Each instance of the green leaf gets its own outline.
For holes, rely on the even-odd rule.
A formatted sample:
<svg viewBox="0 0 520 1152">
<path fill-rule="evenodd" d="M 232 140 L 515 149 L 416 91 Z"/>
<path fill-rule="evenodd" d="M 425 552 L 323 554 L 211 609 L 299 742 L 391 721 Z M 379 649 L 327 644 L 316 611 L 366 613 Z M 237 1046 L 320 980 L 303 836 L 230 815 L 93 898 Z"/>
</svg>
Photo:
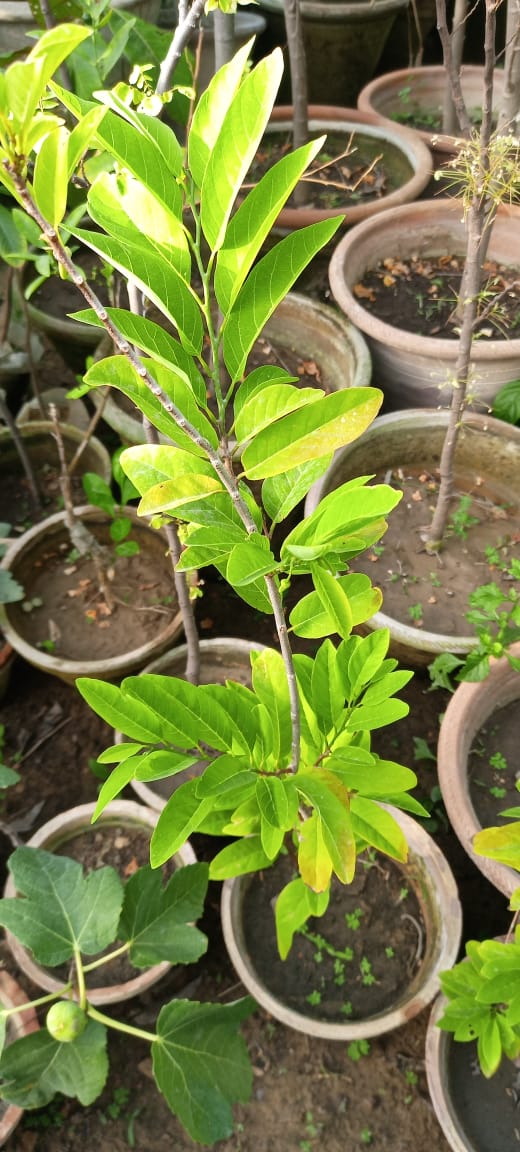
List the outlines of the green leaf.
<svg viewBox="0 0 520 1152">
<path fill-rule="evenodd" d="M 76 680 L 76 687 L 89 706 L 114 729 L 122 732 L 132 740 L 155 744 L 168 739 L 166 733 L 169 727 L 162 716 L 158 715 L 156 709 L 125 694 L 121 688 L 107 682 L 81 677 Z M 174 729 L 177 736 L 178 731 Z"/>
<path fill-rule="evenodd" d="M 260 813 L 263 820 L 274 829 L 285 831 L 289 829 L 292 825 L 289 808 L 287 793 L 283 781 L 276 776 L 258 776 L 256 783 L 256 796 Z"/>
<path fill-rule="evenodd" d="M 251 72 L 245 75 L 228 108 L 206 164 L 200 195 L 200 214 L 202 229 L 205 237 L 213 252 L 221 247 L 224 241 L 227 225 L 234 203 L 249 169 L 269 118 L 283 72 L 281 53 L 275 52 L 261 60 Z"/>
<path fill-rule="evenodd" d="M 338 219 L 332 218 L 299 230 L 284 239 L 255 265 L 233 306 L 225 316 L 222 327 L 224 360 L 233 382 L 243 375 L 248 355 L 260 333 L 277 306 L 293 285 L 298 277 L 313 257 L 331 238 L 339 224 Z M 321 451 L 321 456 L 331 449 L 330 445 L 324 445 Z M 288 468 L 301 461 L 296 460 L 288 463 Z"/>
<path fill-rule="evenodd" d="M 478 1038 L 478 1058 L 483 1073 L 486 1078 L 490 1078 L 497 1070 L 500 1064 L 502 1056 L 502 1047 L 499 1028 L 496 1019 L 490 1016 L 482 1028 Z"/>
<path fill-rule="evenodd" d="M 207 938 L 193 925 L 202 915 L 208 880 L 208 866 L 202 862 L 176 869 L 164 888 L 161 873 L 150 868 L 139 868 L 125 884 L 123 908 L 119 928 L 120 938 L 131 943 L 130 960 L 136 967 L 143 967 L 164 961 L 174 964 L 187 964 L 195 962 L 207 949 Z"/>
<path fill-rule="evenodd" d="M 325 762 L 327 769 L 334 772 L 349 791 L 354 791 L 366 797 L 385 799 L 390 795 L 406 792 L 417 785 L 417 775 L 408 768 L 392 761 L 380 759 L 374 755 L 367 756 L 367 763 L 356 763 L 359 757 L 360 749 L 353 748 L 351 753 L 348 747 L 331 754 Z"/>
<path fill-rule="evenodd" d="M 365 622 L 378 611 L 382 603 L 382 594 L 380 588 L 374 588 L 368 576 L 361 573 L 349 573 L 335 579 L 347 598 L 352 616 L 352 627 Z M 289 618 L 292 629 L 299 636 L 311 639 L 330 635 L 334 630 L 334 619 L 324 610 L 322 602 L 317 592 L 311 592 L 298 601 Z"/>
<path fill-rule="evenodd" d="M 42 1108 L 59 1092 L 66 1096 L 78 1099 L 83 1106 L 88 1107 L 100 1095 L 105 1085 L 108 1074 L 108 1060 L 106 1050 L 106 1027 L 96 1021 L 89 1020 L 83 1033 L 72 1043 L 61 1043 L 53 1039 L 45 1028 L 14 1042 L 4 1052 L 0 1061 L 1 1093 L 4 1099 L 22 1108 Z"/>
<path fill-rule="evenodd" d="M 140 244 L 119 240 L 113 237 L 76 228 L 72 234 L 94 251 L 126 277 L 134 280 L 137 286 L 159 309 L 164 316 L 177 328 L 183 347 L 191 354 L 199 356 L 202 350 L 203 328 L 200 309 L 196 298 L 172 263 L 166 259 L 163 252 L 160 256 L 143 236 Z"/>
<path fill-rule="evenodd" d="M 130 313 L 123 309 L 107 307 L 105 312 L 127 341 L 167 368 L 178 368 L 189 382 L 197 402 L 201 407 L 206 405 L 206 385 L 192 357 L 173 336 L 158 324 L 148 318 Z M 71 318 L 83 323 L 103 328 L 103 323 L 92 309 L 84 309 L 70 314 Z"/>
<path fill-rule="evenodd" d="M 42 216 L 56 229 L 61 223 L 66 213 L 68 189 L 68 162 L 69 132 L 64 126 L 59 126 L 45 137 L 37 154 L 34 168 L 33 191 L 35 202 Z"/>
<path fill-rule="evenodd" d="M 320 601 L 329 618 L 333 621 L 334 630 L 343 638 L 348 638 L 352 630 L 353 624 L 353 617 L 348 598 L 338 579 L 328 572 L 323 566 L 313 565 L 312 570 L 312 579 Z"/>
<path fill-rule="evenodd" d="M 350 388 L 333 393 L 280 420 L 274 425 L 260 432 L 242 453 L 242 465 L 249 480 L 256 480 L 275 475 L 287 469 L 321 457 L 327 452 L 332 451 L 356 439 L 372 421 L 380 406 L 381 394 L 376 388 Z"/>
<path fill-rule="evenodd" d="M 160 814 L 152 835 L 150 846 L 150 860 L 153 868 L 161 866 L 182 847 L 192 832 L 197 830 L 199 825 L 212 809 L 211 800 L 198 798 L 196 793 L 197 779 L 192 779 L 178 787 L 168 801 Z"/>
<path fill-rule="evenodd" d="M 406 838 L 395 818 L 376 801 L 360 796 L 352 796 L 351 801 L 351 811 L 353 828 L 356 837 L 363 840 L 370 845 L 394 859 L 406 862 L 408 850 Z"/>
<path fill-rule="evenodd" d="M 215 477 L 215 472 L 210 463 L 174 446 L 146 444 L 123 449 L 120 459 L 124 472 L 130 479 L 141 496 L 146 495 L 149 491 L 157 486 L 170 481 L 176 482 L 183 478 L 193 475 L 211 479 Z"/>
<path fill-rule="evenodd" d="M 329 899 L 329 890 L 316 896 L 299 877 L 290 882 L 282 889 L 277 898 L 275 908 L 275 916 L 278 951 L 282 960 L 286 959 L 292 946 L 294 934 L 299 931 L 310 917 L 323 915 L 326 910 Z"/>
<path fill-rule="evenodd" d="M 188 167 L 198 188 L 202 187 L 207 167 L 229 108 L 233 101 L 248 64 L 251 42 L 242 47 L 213 77 L 207 89 L 201 96 L 196 106 L 188 139 Z"/>
<path fill-rule="evenodd" d="M 345 730 L 349 732 L 356 732 L 371 731 L 392 724 L 408 715 L 409 711 L 409 706 L 405 701 L 390 699 L 376 705 L 370 706 L 360 705 L 356 706 L 346 723 Z"/>
<path fill-rule="evenodd" d="M 354 701 L 360 696 L 364 689 L 379 671 L 388 651 L 390 636 L 388 629 L 382 628 L 372 632 L 367 636 L 361 639 L 350 658 L 348 665 L 347 673 L 350 686 L 349 699 Z"/>
<path fill-rule="evenodd" d="M 116 502 L 112 494 L 110 487 L 104 479 L 96 473 L 88 472 L 83 474 L 82 479 L 82 484 L 88 503 L 92 504 L 108 513 L 109 516 L 113 516 L 117 507 Z"/>
<path fill-rule="evenodd" d="M 262 499 L 263 505 L 273 524 L 282 522 L 306 495 L 316 480 L 320 478 L 329 466 L 332 459 L 332 454 L 328 454 L 320 458 L 308 462 L 295 468 L 291 468 L 286 472 L 273 477 L 266 478 L 262 485 Z"/>
<path fill-rule="evenodd" d="M 18 896 L 14 898 L 5 898 L 0 901 L 0 923 L 15 935 L 32 952 L 39 963 L 54 967 L 71 959 L 75 949 L 87 955 L 96 955 L 115 940 L 123 896 L 122 884 L 115 870 L 109 867 L 103 867 L 85 876 L 78 862 L 37 848 L 19 847 L 10 857 L 9 866 Z"/>
<path fill-rule="evenodd" d="M 284 416 L 308 404 L 316 402 L 324 394 L 322 389 L 312 387 L 299 389 L 288 384 L 270 385 L 254 394 L 241 408 L 236 418 L 234 428 L 236 437 L 239 444 L 252 438 L 262 430 Z"/>
<path fill-rule="evenodd" d="M 330 640 L 325 640 L 318 650 L 315 657 L 312 671 L 311 686 L 315 712 L 322 731 L 327 734 L 333 729 L 343 712 L 345 700 L 337 664 L 337 652 Z"/>
<path fill-rule="evenodd" d="M 89 148 L 93 137 L 106 114 L 106 108 L 96 106 L 86 113 L 81 122 L 76 125 L 69 134 L 68 141 L 68 179 L 70 180 L 77 168 L 81 160 Z"/>
<path fill-rule="evenodd" d="M 216 750 L 225 752 L 232 750 L 234 740 L 240 742 L 240 734 L 222 703 L 206 692 L 204 685 L 194 685 L 178 677 L 148 673 L 123 680 L 122 689 L 129 698 L 145 705 L 158 713 L 165 732 L 169 730 L 171 742 L 182 748 L 199 748 L 204 744 Z"/>
<path fill-rule="evenodd" d="M 350 883 L 353 877 L 355 865 L 355 845 L 351 825 L 348 794 L 339 781 L 330 773 L 315 770 L 313 774 L 299 771 L 295 777 L 295 784 L 307 803 L 311 805 L 321 819 L 324 843 L 331 859 L 334 872 L 343 883 Z"/>
<path fill-rule="evenodd" d="M 260 834 L 248 836 L 225 847 L 214 857 L 210 865 L 210 880 L 223 880 L 230 877 L 255 872 L 268 867 L 272 864 L 272 860 L 268 857 L 263 848 Z"/>
<path fill-rule="evenodd" d="M 101 173 L 89 192 L 88 203 L 89 213 L 95 224 L 117 240 L 127 241 L 140 247 L 149 245 L 166 264 L 173 267 L 186 283 L 190 282 L 191 260 L 185 230 L 181 219 L 156 196 L 146 185 L 126 171 L 116 173 Z"/>
<path fill-rule="evenodd" d="M 33 118 L 38 112 L 38 107 L 50 78 L 76 46 L 91 35 L 91 29 L 76 25 L 64 24 L 43 33 L 23 62 L 17 60 L 5 72 L 6 104 L 10 111 L 13 131 L 22 135 L 31 127 Z M 24 142 L 23 138 L 20 142 L 23 151 Z"/>
<path fill-rule="evenodd" d="M 325 843 L 323 823 L 318 812 L 314 811 L 301 825 L 298 847 L 298 865 L 302 879 L 306 885 L 316 893 L 329 893 L 332 873 L 332 860 Z"/>
<path fill-rule="evenodd" d="M 239 789 L 250 784 L 254 786 L 256 779 L 256 774 L 252 772 L 248 760 L 234 756 L 224 755 L 218 757 L 207 765 L 197 783 L 196 793 L 199 798 L 208 797 L 218 798 L 230 792 L 234 793 Z"/>
<path fill-rule="evenodd" d="M 232 1135 L 233 1129 L 231 1106 L 235 1101 L 246 1102 L 251 1094 L 252 1073 L 245 1043 L 238 1033 L 239 1026 L 255 1009 L 255 1003 L 250 997 L 228 1005 L 176 1000 L 162 1008 L 157 1021 L 157 1039 L 152 1046 L 153 1071 L 158 1088 L 163 1094 L 169 1107 L 195 1141 L 207 1145 Z"/>
<path fill-rule="evenodd" d="M 282 767 L 290 755 L 292 734 L 290 696 L 284 664 L 281 654 L 269 648 L 259 653 L 253 653 L 251 657 L 253 689 L 258 699 L 263 703 L 272 722 L 273 745 L 272 749 L 277 768 Z"/>
<path fill-rule="evenodd" d="M 496 860 L 520 872 L 520 821 L 497 827 L 490 827 L 482 830 L 473 837 L 473 846 L 476 853 Z"/>
<path fill-rule="evenodd" d="M 268 170 L 257 185 L 250 191 L 229 222 L 224 243 L 218 254 L 214 285 L 216 298 L 223 315 L 229 311 L 264 241 L 291 193 L 305 170 L 319 151 L 323 143 L 323 137 L 290 152 Z"/>
<path fill-rule="evenodd" d="M 175 480 L 163 481 L 150 489 L 141 499 L 138 510 L 140 515 L 154 515 L 160 513 L 169 513 L 179 519 L 190 519 L 191 504 L 198 508 L 203 500 L 223 491 L 221 483 L 214 475 L 210 477 L 200 472 L 179 477 Z"/>
<path fill-rule="evenodd" d="M 161 432 L 185 451 L 198 457 L 205 456 L 205 449 L 199 445 L 179 427 L 174 417 L 167 412 L 159 401 L 151 392 L 148 386 L 123 355 L 106 358 L 93 364 L 85 374 L 84 381 L 88 387 L 113 386 L 123 392 L 154 425 Z M 147 369 L 168 397 L 201 436 L 208 440 L 213 448 L 217 445 L 216 435 L 212 426 L 198 407 L 189 382 L 181 371 L 174 367 L 167 369 L 161 364 L 148 358 L 145 362 Z"/>
<path fill-rule="evenodd" d="M 226 572 L 226 578 L 233 587 L 238 588 L 246 584 L 250 584 L 267 574 L 274 574 L 279 567 L 265 537 L 257 533 L 249 535 L 247 542 L 236 544 L 229 555 Z"/>
</svg>

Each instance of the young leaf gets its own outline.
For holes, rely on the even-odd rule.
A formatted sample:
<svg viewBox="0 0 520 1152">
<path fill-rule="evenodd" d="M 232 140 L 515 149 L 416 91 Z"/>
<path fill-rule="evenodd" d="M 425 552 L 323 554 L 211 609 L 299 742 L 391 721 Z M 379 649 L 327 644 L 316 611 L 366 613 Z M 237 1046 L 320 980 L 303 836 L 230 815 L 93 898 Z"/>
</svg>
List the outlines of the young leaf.
<svg viewBox="0 0 520 1152">
<path fill-rule="evenodd" d="M 85 876 L 79 863 L 69 858 L 57 856 L 44 850 L 25 846 L 16 849 L 9 859 L 9 866 L 18 895 L 14 898 L 5 898 L 0 901 L 0 923 L 20 939 L 23 944 L 31 950 L 39 963 L 54 967 L 71 959 L 75 949 L 87 955 L 96 955 L 115 940 L 123 897 L 123 888 L 118 875 L 112 867 L 103 867 Z"/>
<path fill-rule="evenodd" d="M 230 1136 L 233 1131 L 232 1105 L 235 1101 L 246 1102 L 251 1092 L 252 1072 L 245 1044 L 238 1032 L 239 1025 L 255 1010 L 255 1002 L 249 997 L 227 1005 L 175 1000 L 161 1009 L 157 1022 L 157 1039 L 152 1046 L 153 1071 L 159 1090 L 163 1093 L 168 1105 L 194 1140 L 202 1144 L 210 1144 Z"/>
<path fill-rule="evenodd" d="M 248 65 L 248 60 L 252 44 L 251 40 L 241 48 L 213 77 L 207 89 L 201 96 L 195 108 L 188 140 L 188 165 L 197 186 L 202 187 L 207 167 L 225 118 Z"/>
<path fill-rule="evenodd" d="M 335 579 L 347 598 L 352 616 L 352 627 L 365 622 L 378 611 L 382 603 L 381 589 L 373 587 L 368 577 L 360 573 L 350 573 Z M 334 620 L 325 610 L 317 592 L 311 592 L 299 600 L 290 614 L 290 624 L 296 635 L 311 639 L 330 635 L 334 630 Z"/>
<path fill-rule="evenodd" d="M 119 938 L 130 942 L 130 960 L 137 967 L 142 967 L 168 960 L 171 964 L 187 964 L 195 962 L 207 949 L 207 938 L 193 925 L 202 915 L 208 880 L 208 866 L 202 862 L 176 869 L 164 888 L 162 874 L 147 867 L 138 869 L 125 884 L 124 899 L 118 934 Z"/>
<path fill-rule="evenodd" d="M 247 835 L 246 837 L 223 848 L 213 859 L 210 865 L 210 880 L 221 880 L 231 877 L 258 871 L 271 865 L 272 861 L 265 852 L 262 846 L 260 835 Z"/>
<path fill-rule="evenodd" d="M 298 772 L 295 778 L 295 783 L 306 803 L 310 804 L 320 818 L 325 846 L 331 860 L 334 872 L 343 883 L 350 883 L 354 874 L 356 853 L 349 812 L 349 797 L 347 791 L 332 774 L 322 770 L 312 773 Z"/>
<path fill-rule="evenodd" d="M 132 740 L 140 741 L 146 744 L 159 744 L 166 738 L 162 720 L 153 706 L 149 707 L 144 703 L 126 695 L 121 688 L 109 683 L 80 676 L 76 681 L 76 687 L 89 706 L 103 719 L 115 729 L 122 732 Z M 179 735 L 176 728 L 175 733 Z"/>
<path fill-rule="evenodd" d="M 347 596 L 339 581 L 321 565 L 315 564 L 312 568 L 312 579 L 321 604 L 328 617 L 333 621 L 333 630 L 344 639 L 349 638 L 353 625 L 353 619 L 350 604 Z"/>
<path fill-rule="evenodd" d="M 68 130 L 63 126 L 59 126 L 45 137 L 37 154 L 34 168 L 33 187 L 34 198 L 41 214 L 54 228 L 58 228 L 66 214 L 68 187 L 68 158 L 69 136 Z"/>
<path fill-rule="evenodd" d="M 322 915 L 326 910 L 329 897 L 329 891 L 321 893 L 318 898 L 309 888 L 299 876 L 290 882 L 282 889 L 277 898 L 275 908 L 275 916 L 278 951 L 282 960 L 286 959 L 292 945 L 294 935 L 305 924 L 309 917 Z"/>
<path fill-rule="evenodd" d="M 277 306 L 313 257 L 333 235 L 340 221 L 333 218 L 302 229 L 285 238 L 255 265 L 233 306 L 225 316 L 222 327 L 224 361 L 233 381 L 238 380 L 244 373 L 247 358 L 255 341 Z M 321 456 L 329 449 L 326 444 L 322 449 Z M 294 461 L 287 466 L 294 466 Z"/>
<path fill-rule="evenodd" d="M 253 687 L 256 695 L 265 707 L 271 719 L 273 737 L 272 752 L 278 768 L 283 765 L 290 754 L 292 733 L 290 699 L 286 675 L 281 655 L 273 650 L 268 649 L 258 653 L 253 653 L 251 658 Z"/>
<path fill-rule="evenodd" d="M 192 779 L 178 787 L 168 801 L 160 814 L 152 835 L 150 846 L 150 860 L 153 868 L 160 867 L 183 846 L 190 834 L 198 829 L 199 825 L 212 810 L 212 802 L 206 798 L 199 799 L 196 793 L 197 779 Z"/>
<path fill-rule="evenodd" d="M 309 889 L 316 893 L 329 893 L 332 873 L 332 860 L 325 844 L 323 833 L 323 825 L 320 815 L 315 811 L 301 825 L 298 848 L 298 865 L 302 880 Z"/>
<path fill-rule="evenodd" d="M 377 413 L 380 405 L 380 395 L 375 388 L 352 388 L 333 393 L 281 419 L 258 434 L 242 453 L 242 464 L 248 480 L 256 480 L 275 475 L 297 465 L 322 457 L 326 452 L 335 450 L 356 439 L 365 430 Z"/>
<path fill-rule="evenodd" d="M 375 801 L 358 795 L 352 796 L 351 805 L 352 824 L 356 838 L 363 840 L 370 845 L 399 861 L 406 861 L 408 852 L 406 837 L 392 814 Z"/>
<path fill-rule="evenodd" d="M 296 506 L 306 495 L 316 480 L 320 478 L 329 466 L 332 459 L 332 454 L 328 454 L 322 457 L 293 468 L 275 477 L 266 478 L 262 485 L 262 501 L 265 509 L 273 524 L 282 522 Z"/>
</svg>

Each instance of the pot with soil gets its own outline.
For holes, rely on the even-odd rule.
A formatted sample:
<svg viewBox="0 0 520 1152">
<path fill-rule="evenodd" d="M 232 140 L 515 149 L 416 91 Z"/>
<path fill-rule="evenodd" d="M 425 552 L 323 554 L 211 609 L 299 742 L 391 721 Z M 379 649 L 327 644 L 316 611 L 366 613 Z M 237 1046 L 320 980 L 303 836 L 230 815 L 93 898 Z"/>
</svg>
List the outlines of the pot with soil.
<svg viewBox="0 0 520 1152">
<path fill-rule="evenodd" d="M 440 995 L 433 1006 L 426 1036 L 426 1069 L 429 1091 L 434 1110 L 445 1137 L 453 1152 L 515 1152 L 518 1145 L 518 1094 L 519 1072 L 517 1062 L 503 1060 L 497 1072 L 490 1078 L 484 1077 L 479 1068 L 476 1042 L 459 1043 L 450 1033 L 440 1030 L 437 1024 L 446 1007 L 446 999 Z"/>
<path fill-rule="evenodd" d="M 374 0 L 370 3 L 361 0 L 302 0 L 301 11 L 308 81 L 309 99 L 316 102 L 325 92 L 332 103 L 347 105 L 353 102 L 363 84 L 374 74 L 386 41 L 399 10 L 405 7 L 403 0 Z M 282 0 L 262 0 L 261 8 L 269 13 L 269 21 L 274 42 L 281 44 L 287 43 Z"/>
<path fill-rule="evenodd" d="M 36 420 L 17 428 L 33 470 L 42 505 L 38 519 L 62 507 L 59 453 L 51 422 Z M 24 526 L 35 521 L 35 510 L 28 484 L 9 428 L 0 427 L 0 521 L 7 521 L 16 526 Z M 92 436 L 80 456 L 77 469 L 73 473 L 73 484 L 75 493 L 78 498 L 84 497 L 80 476 L 87 472 L 93 472 L 100 476 L 109 484 L 112 476 L 110 457 L 104 445 Z M 71 462 L 84 438 L 82 432 L 74 426 L 60 423 L 60 431 L 67 463 Z"/>
<path fill-rule="evenodd" d="M 91 821 L 96 807 L 94 803 L 81 805 L 60 814 L 43 825 L 27 842 L 28 847 L 41 848 L 79 861 L 87 873 L 107 865 L 116 869 L 124 880 L 130 876 L 141 866 L 149 863 L 149 843 L 157 818 L 156 813 L 136 802 L 118 800 L 107 806 L 93 826 Z M 95 969 L 87 975 L 87 990 L 89 1002 L 95 1005 L 117 1003 L 140 994 L 157 982 L 172 967 L 167 960 L 138 971 L 123 956 L 121 961 L 104 968 Z M 58 992 L 68 978 L 67 971 L 63 973 L 36 963 L 31 954 L 11 933 L 7 933 L 8 944 L 16 963 L 37 986 L 49 992 Z M 173 858 L 170 871 L 194 863 L 196 858 L 188 841 Z M 5 887 L 4 897 L 15 896 L 15 887 L 11 875 Z M 113 982 L 104 984 L 108 972 Z"/>
<path fill-rule="evenodd" d="M 429 152 L 417 134 L 399 125 L 383 126 L 377 119 L 352 108 L 323 105 L 309 105 L 309 139 L 327 134 L 326 143 L 313 165 L 316 172 L 308 204 L 300 208 L 293 207 L 290 200 L 277 219 L 277 228 L 291 230 L 334 216 L 344 216 L 343 227 L 350 227 L 383 211 L 415 200 L 425 188 L 430 176 L 431 160 Z M 293 106 L 275 106 L 263 144 L 263 150 L 256 161 L 257 178 L 281 155 L 292 148 Z"/>
<path fill-rule="evenodd" d="M 199 642 L 201 665 L 200 683 L 225 683 L 228 678 L 250 687 L 251 679 L 250 652 L 261 650 L 265 645 L 233 637 L 228 639 L 224 637 L 205 640 Z M 196 765 L 163 779 L 147 782 L 137 779 L 131 781 L 132 788 L 141 801 L 156 812 L 162 811 L 167 801 L 178 786 L 197 774 L 197 769 L 203 770 L 205 762 L 200 761 L 200 767 Z M 163 654 L 144 668 L 143 673 L 183 677 L 186 663 L 187 650 L 186 645 L 181 645 L 172 651 Z M 116 742 L 120 742 L 125 737 L 119 732 L 115 732 Z"/>
<path fill-rule="evenodd" d="M 518 804 L 517 777 L 516 767 L 519 734 L 518 715 L 518 701 L 520 697 L 520 675 L 504 657 L 492 662 L 487 677 L 478 683 L 463 682 L 457 687 L 442 718 L 437 751 L 437 764 L 441 791 L 451 825 L 470 858 L 492 884 L 509 898 L 518 884 L 518 874 L 500 861 L 476 853 L 473 848 L 473 838 L 483 827 L 508 823 L 500 812 Z M 520 657 L 520 644 L 511 645 L 511 655 Z"/>
<path fill-rule="evenodd" d="M 265 326 L 252 354 L 259 364 L 276 363 L 279 354 L 287 367 L 307 385 L 318 384 L 328 393 L 345 387 L 370 385 L 371 363 L 366 343 L 361 333 L 334 309 L 319 303 L 299 293 L 291 292 L 281 302 Z M 145 443 L 142 419 L 128 399 L 113 388 L 108 388 L 102 417 L 118 434 L 125 444 Z M 96 407 L 103 402 L 105 389 L 94 388 L 90 395 Z"/>
<path fill-rule="evenodd" d="M 388 627 L 391 633 L 393 654 L 407 663 L 424 666 L 442 651 L 464 656 L 477 644 L 473 629 L 465 617 L 469 594 L 487 579 L 491 569 L 485 550 L 507 540 L 511 542 L 511 555 L 517 554 L 520 519 L 520 430 L 476 413 L 465 413 L 456 452 L 454 475 L 455 488 L 449 529 L 442 552 L 437 556 L 427 553 L 420 538 L 430 522 L 438 488 L 437 469 L 449 419 L 448 410 L 411 409 L 379 417 L 355 444 L 337 453 L 326 475 L 311 489 L 304 509 L 308 516 L 326 494 L 357 475 L 369 473 L 384 477 L 404 493 L 400 503 L 391 513 L 388 530 L 380 542 L 352 565 L 358 571 L 366 570 L 383 589 L 383 609 L 371 617 L 370 628 Z M 500 584 L 500 574 L 493 573 Z"/>
<path fill-rule="evenodd" d="M 280 890 L 294 871 L 288 855 L 262 874 L 224 882 L 221 910 L 224 939 L 232 962 L 243 984 L 268 1013 L 288 1026 L 316 1037 L 347 1041 L 380 1035 L 405 1023 L 424 1008 L 438 991 L 438 973 L 456 959 L 460 941 L 461 913 L 455 881 L 443 854 L 423 828 L 406 813 L 391 811 L 405 833 L 409 851 L 406 865 L 371 851 L 361 857 L 352 884 L 332 886 L 330 904 L 325 914 L 296 934 L 289 957 L 282 962 L 277 950 L 273 905 Z"/>
<path fill-rule="evenodd" d="M 7 971 L 0 969 L 0 1006 L 5 1009 L 15 1009 L 21 1007 L 28 1002 L 27 998 L 21 987 Z M 39 1026 L 35 1010 L 32 1008 L 25 1011 L 16 1012 L 7 1019 L 7 1044 L 22 1036 L 27 1035 L 38 1030 Z M 23 1109 L 15 1105 L 0 1101 L 0 1148 L 4 1145 L 21 1120 L 23 1113 Z"/>
<path fill-rule="evenodd" d="M 386 409 L 395 410 L 410 406 L 448 406 L 458 347 L 458 334 L 455 307 L 467 240 L 461 206 L 456 200 L 422 201 L 406 208 L 379 213 L 373 221 L 362 222 L 341 239 L 333 254 L 329 270 L 332 293 L 338 305 L 367 338 L 373 361 L 374 383 L 384 390 Z M 517 212 L 500 210 L 493 226 L 485 267 L 489 289 L 511 300 L 511 317 L 502 314 L 497 328 L 484 308 L 479 338 L 473 342 L 467 404 L 488 411 L 499 388 L 520 375 L 520 328 L 518 324 L 517 286 L 520 264 L 520 232 Z M 508 335 L 503 337 L 505 323 Z"/>
<path fill-rule="evenodd" d="M 144 523 L 130 507 L 124 511 L 132 524 L 132 539 L 138 543 L 138 554 L 112 556 L 109 576 L 113 572 L 114 579 L 108 582 L 112 603 L 111 608 L 102 594 L 96 566 L 88 556 L 77 558 L 72 554 L 65 513 L 56 513 L 28 531 L 8 550 L 2 564 L 19 582 L 25 590 L 25 610 L 21 603 L 1 606 L 0 624 L 6 638 L 18 654 L 40 669 L 72 683 L 79 676 L 93 676 L 103 679 L 116 679 L 142 668 L 150 658 L 169 648 L 180 633 L 182 624 L 175 594 L 171 564 L 164 536 Z M 109 518 L 97 508 L 82 506 L 75 510 L 102 547 L 109 548 L 111 543 Z"/>
<path fill-rule="evenodd" d="M 358 95 L 358 107 L 362 112 L 374 115 L 384 124 L 402 123 L 417 132 L 433 154 L 433 167 L 444 164 L 459 151 L 460 140 L 453 136 L 442 133 L 442 114 L 448 80 L 445 68 L 441 65 L 424 66 L 402 69 L 379 76 L 369 82 Z M 483 82 L 483 67 L 475 65 L 464 65 L 461 69 L 461 84 L 463 96 L 471 117 L 477 125 L 482 104 Z M 494 105 L 500 105 L 503 91 L 503 72 L 497 68 L 494 73 L 493 96 Z"/>
</svg>

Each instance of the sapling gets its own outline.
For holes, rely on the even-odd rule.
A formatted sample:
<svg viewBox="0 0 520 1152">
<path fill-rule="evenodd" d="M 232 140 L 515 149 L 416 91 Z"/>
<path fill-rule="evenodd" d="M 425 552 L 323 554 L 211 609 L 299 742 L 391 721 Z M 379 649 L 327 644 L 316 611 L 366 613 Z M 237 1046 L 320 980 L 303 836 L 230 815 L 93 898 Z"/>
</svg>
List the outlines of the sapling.
<svg viewBox="0 0 520 1152">
<path fill-rule="evenodd" d="M 141 494 L 140 513 L 178 525 L 183 544 L 176 571 L 186 574 L 212 564 L 245 602 L 274 619 L 280 648 L 252 654 L 250 687 L 234 681 L 196 685 L 177 678 L 150 674 L 128 678 L 119 686 L 82 678 L 77 686 L 88 703 L 127 739 L 101 755 L 101 762 L 115 766 L 101 790 L 96 814 L 134 778 L 150 780 L 171 775 L 204 760 L 204 771 L 180 786 L 162 812 L 152 837 L 151 864 L 160 866 L 194 830 L 233 838 L 213 859 L 209 874 L 216 879 L 266 870 L 290 852 L 296 873 L 277 898 L 275 914 L 280 956 L 287 956 L 296 930 L 327 908 L 332 881 L 351 882 L 358 853 L 370 845 L 402 861 L 408 853 L 404 833 L 382 800 L 420 815 L 425 811 L 411 795 L 415 773 L 372 752 L 369 733 L 408 713 L 397 694 L 410 678 L 388 655 L 389 636 L 385 629 L 362 638 L 352 630 L 372 617 L 383 599 L 367 577 L 349 571 L 350 559 L 379 540 L 401 493 L 360 476 L 329 495 L 312 516 L 287 532 L 278 548 L 273 536 L 328 465 L 335 449 L 361 435 L 378 411 L 383 395 L 375 388 L 348 388 L 326 396 L 321 388 L 297 388 L 288 371 L 275 365 L 248 371 L 248 356 L 269 317 L 306 265 L 335 232 L 339 221 L 329 219 L 283 238 L 263 256 L 260 249 L 287 198 L 321 145 L 317 140 L 283 158 L 239 204 L 241 186 L 269 118 L 281 76 L 281 54 L 277 51 L 249 70 L 247 45 L 217 74 L 195 108 L 184 149 L 165 123 L 136 111 L 127 84 L 97 95 L 102 115 L 53 83 L 51 87 L 78 122 L 72 133 L 52 115 L 50 125 L 26 99 L 0 121 L 4 181 L 21 206 L 36 221 L 60 265 L 80 289 L 89 307 L 75 317 L 108 331 L 116 352 L 88 368 L 83 388 L 117 387 L 171 443 L 134 446 L 121 454 L 121 465 Z M 75 227 L 74 234 L 138 287 L 177 331 L 174 337 L 145 316 L 102 305 L 69 256 L 60 236 L 69 171 L 54 163 L 56 146 L 68 153 L 76 131 L 84 146 L 99 149 L 106 163 L 88 191 L 88 212 L 98 231 Z M 58 52 L 57 30 L 44 36 L 25 63 L 38 104 L 46 86 L 38 71 L 48 51 L 55 69 L 70 29 L 60 29 L 64 39 Z M 292 653 L 291 633 L 319 642 L 314 657 Z M 288 613 L 285 596 L 307 574 L 312 585 Z M 25 161 L 34 137 L 39 139 L 38 162 L 31 182 Z M 216 416 L 207 404 L 208 379 L 216 396 Z M 6 89 L 12 90 L 19 78 L 8 71 Z M 223 321 L 215 321 L 214 298 Z"/>
</svg>

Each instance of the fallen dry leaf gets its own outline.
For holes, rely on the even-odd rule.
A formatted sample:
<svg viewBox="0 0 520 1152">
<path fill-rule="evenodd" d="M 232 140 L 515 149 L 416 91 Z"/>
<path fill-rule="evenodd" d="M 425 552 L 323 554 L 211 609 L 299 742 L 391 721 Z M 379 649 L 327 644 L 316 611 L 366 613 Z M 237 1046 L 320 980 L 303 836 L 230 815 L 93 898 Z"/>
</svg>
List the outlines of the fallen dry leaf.
<svg viewBox="0 0 520 1152">
<path fill-rule="evenodd" d="M 361 283 L 359 283 L 354 286 L 354 295 L 361 299 L 367 299 L 373 302 L 376 300 L 376 295 L 373 289 L 367 287 Z"/>
</svg>

